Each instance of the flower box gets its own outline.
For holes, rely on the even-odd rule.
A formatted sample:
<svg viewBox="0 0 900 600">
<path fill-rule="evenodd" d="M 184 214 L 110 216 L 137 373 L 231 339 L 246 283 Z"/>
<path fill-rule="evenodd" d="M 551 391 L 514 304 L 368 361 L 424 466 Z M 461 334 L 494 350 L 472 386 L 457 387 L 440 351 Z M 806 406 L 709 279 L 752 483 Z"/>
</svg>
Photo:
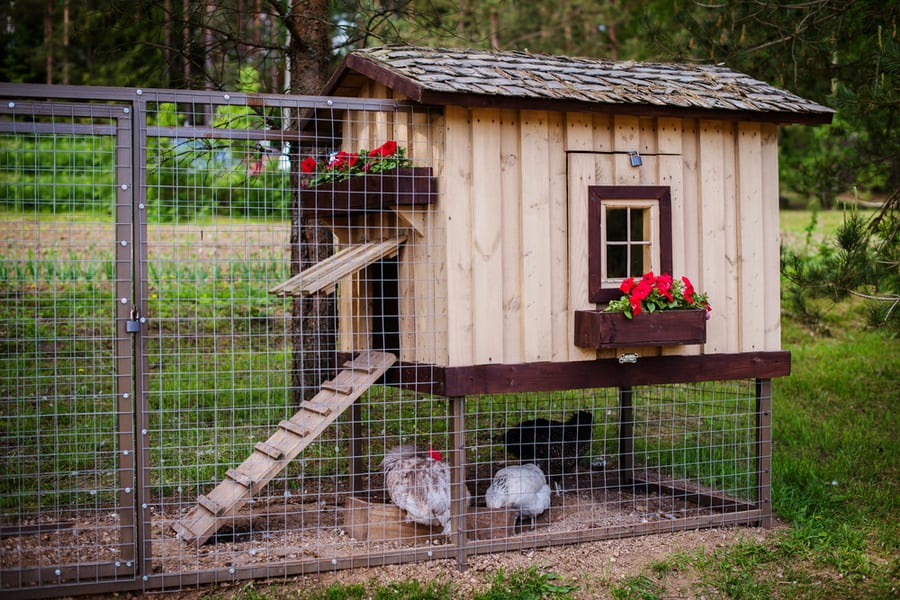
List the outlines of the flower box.
<svg viewBox="0 0 900 600">
<path fill-rule="evenodd" d="M 608 312 L 601 310 L 587 310 L 575 311 L 575 345 L 580 347 L 600 349 L 627 347 L 680 345 L 705 343 L 707 314 L 704 309 L 688 309 L 651 312 L 643 312 L 629 320 L 622 312 Z"/>
<path fill-rule="evenodd" d="M 374 174 L 353 175 L 342 181 L 331 181 L 312 188 L 305 188 L 300 190 L 300 203 L 302 211 L 316 211 L 332 214 L 348 214 L 372 211 L 381 211 L 394 206 L 428 205 L 437 200 L 437 179 L 433 177 L 431 167 L 401 167 Z"/>
</svg>

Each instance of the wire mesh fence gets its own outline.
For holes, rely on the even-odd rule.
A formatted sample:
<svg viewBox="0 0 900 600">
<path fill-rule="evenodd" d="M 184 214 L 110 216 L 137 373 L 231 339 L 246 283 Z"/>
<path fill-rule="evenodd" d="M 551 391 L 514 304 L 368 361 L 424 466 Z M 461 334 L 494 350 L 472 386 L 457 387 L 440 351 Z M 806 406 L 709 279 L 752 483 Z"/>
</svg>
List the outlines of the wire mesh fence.
<svg viewBox="0 0 900 600">
<path fill-rule="evenodd" d="M 442 167 L 440 113 L 387 100 L 316 99 L 128 90 L 77 102 L 12 99 L 0 106 L 0 230 L 0 422 L 5 461 L 0 471 L 3 590 L 10 592 L 176 588 L 210 582 L 465 555 L 758 519 L 765 486 L 767 385 L 751 380 L 448 397 L 440 392 L 440 368 L 446 364 L 446 307 L 453 293 L 441 281 L 445 227 L 432 208 Z M 537 478 L 520 469 L 525 463 L 539 466 Z"/>
</svg>

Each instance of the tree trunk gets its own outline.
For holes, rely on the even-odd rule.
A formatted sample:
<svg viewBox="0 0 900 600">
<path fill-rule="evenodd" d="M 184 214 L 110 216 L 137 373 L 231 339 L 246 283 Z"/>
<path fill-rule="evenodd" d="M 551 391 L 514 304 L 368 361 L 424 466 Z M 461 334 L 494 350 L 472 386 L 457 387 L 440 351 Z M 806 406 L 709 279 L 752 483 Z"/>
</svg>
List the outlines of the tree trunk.
<svg viewBox="0 0 900 600">
<path fill-rule="evenodd" d="M 292 401 L 297 404 L 314 396 L 323 380 L 330 378 L 336 363 L 336 305 L 334 296 L 323 293 L 297 299 L 293 302 L 291 331 L 293 351 L 292 372 Z M 327 79 L 332 50 L 327 0 L 292 0 L 289 18 L 289 31 L 290 91 L 297 94 L 321 94 Z M 291 270 L 293 275 L 333 254 L 333 238 L 331 232 L 314 218 L 302 214 L 299 209 L 299 176 L 296 172 L 292 175 Z M 299 149 L 292 159 L 295 165 L 299 165 Z"/>
<path fill-rule="evenodd" d="M 53 22 L 53 0 L 47 0 L 45 4 L 44 23 L 44 36 L 46 47 L 46 83 L 51 86 L 54 82 L 53 78 L 54 64 Z"/>
</svg>

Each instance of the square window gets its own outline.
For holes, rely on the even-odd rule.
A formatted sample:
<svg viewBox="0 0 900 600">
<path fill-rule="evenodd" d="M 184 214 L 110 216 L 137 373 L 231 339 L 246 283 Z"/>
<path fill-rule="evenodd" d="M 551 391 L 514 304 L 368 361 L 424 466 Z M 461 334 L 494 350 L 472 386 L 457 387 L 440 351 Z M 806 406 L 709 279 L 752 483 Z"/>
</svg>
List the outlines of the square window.
<svg viewBox="0 0 900 600">
<path fill-rule="evenodd" d="M 671 197 L 669 188 L 660 186 L 590 186 L 588 195 L 589 209 L 589 293 L 591 302 L 602 303 L 621 297 L 619 286 L 624 279 L 633 276 L 638 277 L 648 271 L 672 273 Z"/>
</svg>

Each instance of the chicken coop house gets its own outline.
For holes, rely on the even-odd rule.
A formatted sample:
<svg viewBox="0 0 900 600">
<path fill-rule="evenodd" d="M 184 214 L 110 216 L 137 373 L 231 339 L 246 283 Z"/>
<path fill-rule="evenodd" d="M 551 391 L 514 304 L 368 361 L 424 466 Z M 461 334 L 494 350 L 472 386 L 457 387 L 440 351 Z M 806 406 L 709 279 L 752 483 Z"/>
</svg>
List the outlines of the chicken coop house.
<svg viewBox="0 0 900 600">
<path fill-rule="evenodd" d="M 132 438 L 139 497 L 126 499 L 133 528 L 112 558 L 132 552 L 141 586 L 155 588 L 446 558 L 464 563 L 468 555 L 708 527 L 770 523 L 772 379 L 790 374 L 790 354 L 780 346 L 778 126 L 830 123 L 832 110 L 722 66 L 641 63 L 505 52 L 391 46 L 350 52 L 319 97 L 296 102 L 241 95 L 174 97 L 177 111 L 190 102 L 245 106 L 257 116 L 298 108 L 295 131 L 260 126 L 239 139 L 261 140 L 247 166 L 272 174 L 286 164 L 299 200 L 280 220 L 192 225 L 190 243 L 172 242 L 165 234 L 173 225 L 136 214 L 136 298 L 116 305 L 118 326 L 135 332 L 137 416 Z M 708 307 L 625 313 L 605 310 L 651 272 L 708 299 Z M 223 136 L 222 130 L 158 125 L 148 119 L 145 136 Z M 6 587 L 40 582 L 42 569 L 4 564 Z M 185 261 L 210 266 L 216 292 L 199 294 L 201 278 L 182 270 Z M 206 330 L 198 314 L 219 307 Z M 146 90 L 139 101 L 162 112 Z M 205 370 L 215 378 L 214 390 L 204 389 Z M 240 272 L 238 266 L 258 259 L 259 267 Z M 84 568 L 64 572 L 76 583 Z"/>
<path fill-rule="evenodd" d="M 325 406 L 347 406 L 374 381 L 449 401 L 447 442 L 446 492 L 440 500 L 421 498 L 426 516 L 416 519 L 387 483 L 380 496 L 370 487 L 356 487 L 345 513 L 353 539 L 416 540 L 416 525 L 439 524 L 428 502 L 441 504 L 443 534 L 452 513 L 456 523 L 455 553 L 596 538 L 701 525 L 769 521 L 769 378 L 789 374 L 790 358 L 780 347 L 779 248 L 777 153 L 778 124 L 829 122 L 832 111 L 723 67 L 620 63 L 572 58 L 392 46 L 352 53 L 326 87 L 327 96 L 404 100 L 434 108 L 428 114 L 400 122 L 379 114 L 344 116 L 339 148 L 313 176 L 339 169 L 363 149 L 395 143 L 415 165 L 375 173 L 365 170 L 342 181 L 306 179 L 299 210 L 321 221 L 334 237 L 335 251 L 269 291 L 291 297 L 336 296 L 336 378 L 323 383 L 321 395 L 301 405 L 298 421 L 317 424 Z M 650 272 L 684 274 L 710 295 L 711 309 L 679 310 L 626 318 L 603 307 L 622 296 L 622 281 Z M 509 461 L 538 465 L 555 491 L 528 534 L 511 538 L 522 512 L 514 499 L 486 511 L 478 508 L 494 472 Z M 591 503 L 608 510 L 610 490 L 654 498 L 625 501 L 630 513 L 650 511 L 635 523 L 606 521 Z M 691 458 L 691 465 L 668 465 L 658 459 L 676 451 L 663 441 L 693 437 L 691 453 L 714 455 L 744 444 L 739 457 Z M 263 472 L 283 456 L 276 448 L 296 437 L 292 423 L 249 458 L 245 470 Z M 184 538 L 206 541 L 222 508 L 214 501 L 212 511 L 199 504 L 193 524 L 209 523 L 199 536 L 187 525 L 177 527 Z M 446 466 L 411 447 L 407 486 L 416 487 L 415 470 Z M 731 469 L 726 490 L 686 477 L 685 473 Z M 686 423 L 724 410 L 728 415 L 715 431 L 682 430 Z M 372 438 L 359 432 L 351 437 L 353 460 L 371 453 Z M 223 500 L 252 489 L 235 478 L 221 483 Z M 705 381 L 748 380 L 753 383 L 706 390 Z M 584 519 L 568 532 L 557 531 L 566 519 Z M 500 449 L 491 444 L 509 427 Z M 599 400 L 594 389 L 616 390 Z"/>
</svg>

